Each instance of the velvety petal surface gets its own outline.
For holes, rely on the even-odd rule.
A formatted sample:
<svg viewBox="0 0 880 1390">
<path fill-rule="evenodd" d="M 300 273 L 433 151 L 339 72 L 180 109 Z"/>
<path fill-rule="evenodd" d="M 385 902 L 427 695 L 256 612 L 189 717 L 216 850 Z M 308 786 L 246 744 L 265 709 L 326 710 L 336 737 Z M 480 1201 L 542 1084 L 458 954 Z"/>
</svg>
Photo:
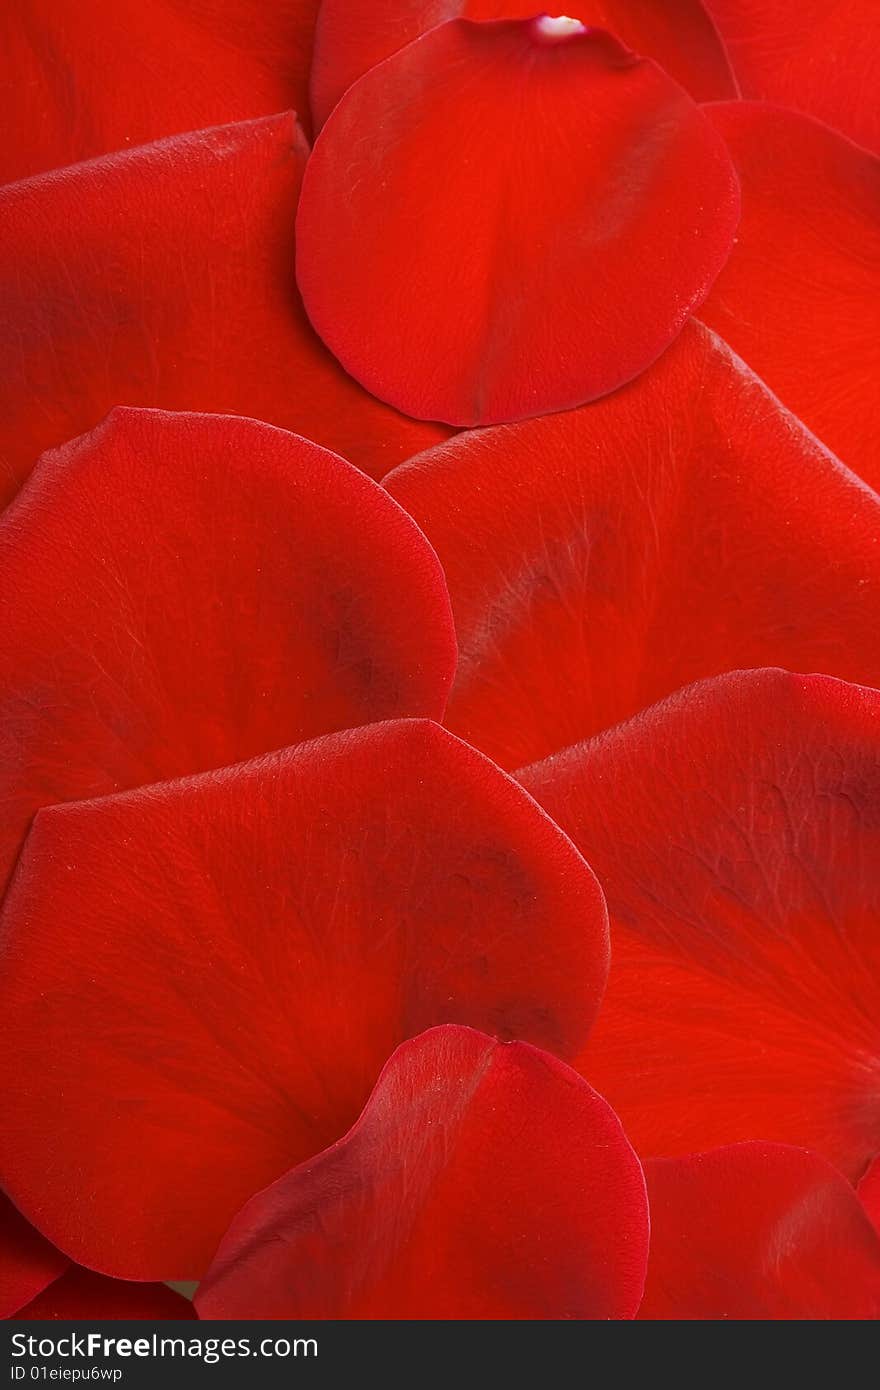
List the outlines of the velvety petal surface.
<svg viewBox="0 0 880 1390">
<path fill-rule="evenodd" d="M 504 1044 L 467 1028 L 449 1026 L 431 1030 L 399 1048 L 384 1070 L 358 1122 L 340 1142 L 256 1195 L 235 1218 L 197 1295 L 197 1307 L 205 1318 L 418 1319 L 632 1319 L 641 1299 L 647 1258 L 648 1213 L 641 1167 L 610 1107 L 570 1069 L 549 1054 L 521 1043 Z"/>
<path fill-rule="evenodd" d="M 874 149 L 880 148 L 880 105 L 876 96 L 880 85 L 880 36 L 876 0 L 804 0 L 795 5 L 789 0 L 703 0 L 721 33 L 743 95 L 793 107 L 821 119 L 852 139 Z"/>
<path fill-rule="evenodd" d="M 480 21 L 503 19 L 533 19 L 539 12 L 534 0 L 403 0 L 321 0 L 316 30 L 311 78 L 311 106 L 316 127 L 321 126 L 345 91 L 366 71 L 436 25 L 462 17 Z M 737 90 L 722 43 L 700 0 L 592 0 L 580 7 L 580 21 L 612 31 L 629 48 L 654 60 L 699 101 L 736 97 Z"/>
<path fill-rule="evenodd" d="M 546 16 L 525 21 L 452 21 L 431 31 L 369 72 L 347 92 L 326 123 L 306 169 L 297 221 L 297 278 L 312 324 L 346 369 L 376 395 L 414 416 L 468 426 L 511 420 L 577 405 L 610 391 L 646 368 L 679 332 L 689 313 L 701 303 L 729 253 L 738 215 L 738 187 L 723 141 L 691 98 L 654 64 L 637 58 L 608 33 L 576 25 L 560 32 Z"/>
<path fill-rule="evenodd" d="M 192 1303 L 161 1283 L 134 1283 L 107 1278 L 80 1268 L 73 1268 L 17 1313 L 16 1320 L 31 1321 L 84 1321 L 125 1320 L 174 1321 L 194 1320 L 196 1316 Z"/>
<path fill-rule="evenodd" d="M 774 671 L 737 673 L 689 688 L 623 726 L 523 772 L 523 782 L 570 834 L 592 864 L 606 893 L 612 922 L 612 972 L 597 1026 L 577 1065 L 613 1104 L 641 1157 L 666 1156 L 754 1138 L 790 1143 L 821 1152 L 854 1181 L 880 1147 L 880 693 L 820 676 L 802 677 Z"/>
<path fill-rule="evenodd" d="M 638 1317 L 651 1320 L 876 1320 L 880 1315 L 880 1238 L 872 1228 L 851 1185 L 825 1159 L 798 1148 L 764 1143 L 743 1143 L 681 1158 L 652 1160 L 645 1166 L 651 1214 L 651 1250 L 645 1298 Z"/>
<path fill-rule="evenodd" d="M 874 1160 L 862 1178 L 858 1186 L 858 1194 L 866 1210 L 876 1229 L 880 1232 L 880 1155 Z"/>
<path fill-rule="evenodd" d="M 743 217 L 733 252 L 700 313 L 700 318 L 719 332 L 783 400 L 843 461 L 876 488 L 880 487 L 880 428 L 877 420 L 876 391 L 880 362 L 880 159 L 807 117 L 753 102 L 713 104 L 705 109 L 728 144 L 742 183 Z"/>
<path fill-rule="evenodd" d="M 307 88 L 317 0 L 157 0 L 15 0 L 0 7 L 0 87 L 4 95 L 4 139 L 0 148 L 0 184 L 195 128 L 257 117 L 292 107 L 308 120 Z"/>
<path fill-rule="evenodd" d="M 659 363 L 625 390 L 578 411 L 458 437 L 395 471 L 385 484 L 419 522 L 440 555 L 450 588 L 460 647 L 459 667 L 448 713 L 449 726 L 508 767 L 520 766 L 612 725 L 692 680 L 742 666 L 777 665 L 822 671 L 868 684 L 880 682 L 880 501 L 789 415 L 720 340 L 692 324 Z"/>
<path fill-rule="evenodd" d="M 446 585 L 435 556 L 412 521 L 381 488 L 340 458 L 293 434 L 241 418 L 120 409 L 90 434 L 46 455 L 0 523 L 0 667 L 3 689 L 0 725 L 0 878 L 5 879 L 35 809 L 44 804 L 93 796 L 230 763 L 325 732 L 403 715 L 441 717 L 456 658 Z"/>
<path fill-rule="evenodd" d="M 123 1278 L 200 1278 L 233 1214 L 253 1193 L 339 1138 L 354 1123 L 386 1059 L 400 1042 L 438 1023 L 463 1022 L 505 1038 L 522 1038 L 566 1057 L 579 1052 L 601 998 L 607 967 L 607 918 L 596 880 L 570 842 L 518 786 L 481 755 L 429 721 L 394 721 L 308 743 L 249 763 L 112 797 L 42 810 L 34 822 L 4 906 L 0 1057 L 5 1096 L 0 1168 L 5 1187 L 35 1225 L 80 1263 Z"/>
<path fill-rule="evenodd" d="M 68 1268 L 69 1260 L 32 1228 L 6 1197 L 0 1194 L 0 1319 L 6 1319 L 29 1302 Z"/>
<path fill-rule="evenodd" d="M 260 418 L 315 439 L 376 476 L 445 435 L 443 431 L 403 419 L 362 392 L 329 356 L 309 327 L 293 283 L 295 209 L 307 148 L 291 114 L 188 134 L 0 188 L 4 245 L 0 289 L 4 326 L 0 338 L 0 503 L 7 501 L 43 451 L 93 427 L 117 404 L 234 413 Z"/>
</svg>

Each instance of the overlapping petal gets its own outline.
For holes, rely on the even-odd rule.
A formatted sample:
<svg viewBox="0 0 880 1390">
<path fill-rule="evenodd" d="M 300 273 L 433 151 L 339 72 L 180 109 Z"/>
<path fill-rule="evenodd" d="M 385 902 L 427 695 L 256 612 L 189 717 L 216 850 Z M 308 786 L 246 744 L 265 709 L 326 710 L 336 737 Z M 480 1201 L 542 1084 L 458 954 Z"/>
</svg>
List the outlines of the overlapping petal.
<svg viewBox="0 0 880 1390">
<path fill-rule="evenodd" d="M 601 996 L 607 967 L 607 918 L 596 880 L 570 842 L 510 778 L 438 726 L 424 721 L 391 721 L 312 742 L 232 768 L 111 797 L 45 809 L 36 818 L 5 901 L 0 1060 L 5 1094 L 0 1178 L 21 1210 L 72 1259 L 122 1278 L 199 1278 L 233 1214 L 254 1192 L 340 1137 L 356 1119 L 383 1064 L 400 1042 L 437 1023 L 464 1022 L 504 1038 L 522 1038 L 566 1057 L 580 1051 Z"/>
<path fill-rule="evenodd" d="M 459 437 L 394 471 L 385 484 L 418 521 L 440 555 L 450 587 L 461 656 L 448 714 L 449 726 L 508 767 L 523 765 L 617 722 L 692 680 L 743 666 L 779 665 L 826 672 L 863 683 L 880 682 L 880 501 L 819 445 L 713 334 L 692 325 L 654 368 L 622 391 L 582 410 Z"/>
<path fill-rule="evenodd" d="M 7 501 L 43 451 L 95 426 L 114 405 L 131 405 L 235 413 L 267 420 L 337 450 L 376 477 L 445 433 L 404 419 L 359 390 L 312 334 L 293 285 L 294 217 L 306 147 L 292 115 L 284 115 L 186 135 L 0 188 L 4 251 L 0 281 L 4 326 L 0 339 L 0 502 Z"/>
<path fill-rule="evenodd" d="M 107 1278 L 80 1268 L 72 1268 L 16 1314 L 16 1320 L 32 1321 L 112 1321 L 117 1320 L 180 1321 L 193 1320 L 196 1316 L 191 1302 L 161 1283 L 135 1283 Z"/>
<path fill-rule="evenodd" d="M 790 0 L 703 0 L 720 32 L 744 96 L 793 107 L 821 119 L 860 143 L 880 151 L 880 105 L 876 97 L 880 82 L 880 41 L 875 0 L 806 0 L 794 6 Z"/>
<path fill-rule="evenodd" d="M 481 21 L 501 19 L 532 19 L 540 11 L 534 0 L 409 0 L 402 6 L 398 0 L 322 0 L 317 21 L 311 79 L 311 105 L 316 127 L 322 125 L 341 96 L 366 71 L 436 25 L 460 17 Z M 591 26 L 613 31 L 631 50 L 655 60 L 698 101 L 721 100 L 738 94 L 722 43 L 700 0 L 677 0 L 671 7 L 668 0 L 593 0 L 581 7 L 580 18 Z"/>
<path fill-rule="evenodd" d="M 0 7 L 0 85 L 4 94 L 4 139 L 0 148 L 0 184 L 185 131 L 252 118 L 293 107 L 308 122 L 308 79 L 317 0 L 158 0 L 18 0 Z"/>
<path fill-rule="evenodd" d="M 728 144 L 742 184 L 743 215 L 734 250 L 698 316 L 719 332 L 781 398 L 844 462 L 876 488 L 880 487 L 880 429 L 877 424 L 876 387 L 880 366 L 880 159 L 807 117 L 751 102 L 713 104 L 705 109 Z"/>
<path fill-rule="evenodd" d="M 697 105 L 653 63 L 638 59 L 607 32 L 544 17 L 526 21 L 452 21 L 431 31 L 366 74 L 337 105 L 316 143 L 304 177 L 297 221 L 297 278 L 312 324 L 346 369 L 376 395 L 412 415 L 462 425 L 493 423 L 575 406 L 614 389 L 646 368 L 672 340 L 703 299 L 730 251 L 738 214 L 738 186 L 723 142 Z"/>
<path fill-rule="evenodd" d="M 28 1304 L 67 1269 L 70 1261 L 32 1228 L 6 1197 L 0 1194 L 0 1319 L 6 1319 Z"/>
<path fill-rule="evenodd" d="M 79 1267 L 71 1267 L 69 1259 L 47 1241 L 27 1222 L 6 1197 L 0 1194 L 0 1318 L 19 1320 L 144 1319 L 192 1319 L 196 1316 L 191 1302 L 162 1284 L 142 1284 L 110 1279 Z"/>
<path fill-rule="evenodd" d="M 536 14 L 521 0 L 321 0 L 122 0 L 21 0 L 0 15 L 0 79 L 10 118 L 0 161 L 0 507 L 0 943 L 0 1317 L 43 1320 L 196 1318 L 194 1305 L 161 1282 L 204 1279 L 197 1302 L 206 1317 L 386 1319 L 880 1319 L 880 689 L 880 474 L 873 394 L 880 364 L 880 126 L 870 0 L 677 0 L 598 0 L 577 19 Z"/>
<path fill-rule="evenodd" d="M 7 876 L 33 813 L 40 805 L 92 796 L 227 764 L 322 733 L 397 716 L 441 717 L 456 659 L 446 586 L 435 556 L 414 524 L 381 488 L 340 458 L 294 435 L 241 418 L 122 410 L 85 437 L 46 455 L 0 525 L 2 720 L 0 724 L 0 797 L 3 807 L 1 878 Z"/>
<path fill-rule="evenodd" d="M 358 1122 L 340 1142 L 256 1195 L 235 1218 L 196 1297 L 200 1313 L 208 1318 L 423 1319 L 632 1319 L 641 1300 L 647 1259 L 648 1217 L 642 1169 L 610 1107 L 572 1071 L 547 1053 L 521 1043 L 503 1044 L 470 1029 L 449 1026 L 433 1030 L 402 1046 L 387 1065 Z"/>
<path fill-rule="evenodd" d="M 687 689 L 615 730 L 526 770 L 521 779 L 588 856 L 606 893 L 612 922 L 613 966 L 600 1018 L 578 1065 L 615 1108 L 641 1157 L 672 1155 L 755 1138 L 794 1144 L 822 1153 L 855 1181 L 880 1147 L 880 934 L 880 693 L 821 676 L 805 677 L 774 671 L 731 674 Z"/>
<path fill-rule="evenodd" d="M 651 1254 L 644 1302 L 639 1317 L 650 1320 L 872 1320 L 880 1317 L 880 1239 L 871 1226 L 851 1185 L 824 1159 L 801 1149 L 764 1143 L 743 1143 L 681 1158 L 654 1160 L 645 1165 L 651 1212 Z"/>
</svg>

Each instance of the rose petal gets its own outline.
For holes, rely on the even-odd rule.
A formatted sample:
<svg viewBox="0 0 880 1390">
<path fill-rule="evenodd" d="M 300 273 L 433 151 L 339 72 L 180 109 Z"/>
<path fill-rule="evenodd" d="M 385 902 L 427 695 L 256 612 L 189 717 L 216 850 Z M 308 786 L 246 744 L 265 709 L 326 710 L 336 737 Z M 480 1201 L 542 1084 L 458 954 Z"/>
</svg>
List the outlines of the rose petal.
<svg viewBox="0 0 880 1390">
<path fill-rule="evenodd" d="M 623 391 L 580 411 L 460 437 L 393 472 L 385 485 L 417 519 L 439 554 L 450 584 L 461 658 L 447 718 L 448 725 L 508 767 L 517 767 L 615 723 L 690 681 L 741 666 L 780 664 L 880 685 L 880 502 L 817 444 L 713 334 L 692 325 L 653 369 Z"/>
<path fill-rule="evenodd" d="M 210 1318 L 415 1319 L 445 1320 L 632 1319 L 644 1288 L 649 1220 L 641 1167 L 611 1109 L 573 1071 L 546 1053 L 521 1043 L 504 1045 L 469 1029 L 449 1026 L 432 1030 L 399 1048 L 385 1068 L 360 1118 L 346 1137 L 316 1158 L 297 1167 L 251 1200 L 235 1218 L 196 1297 L 200 1315 Z"/>
<path fill-rule="evenodd" d="M 699 317 L 719 332 L 799 417 L 848 465 L 875 487 L 880 486 L 880 438 L 874 404 L 880 363 L 880 160 L 806 117 L 751 103 L 727 103 L 704 108 L 727 141 L 743 186 L 743 218 L 734 250 Z"/>
<path fill-rule="evenodd" d="M 796 6 L 789 0 L 703 0 L 724 41 L 744 96 L 763 99 L 796 108 L 830 124 L 852 139 L 875 149 L 880 148 L 880 106 L 876 97 L 880 82 L 880 45 L 878 41 L 876 0 L 800 0 Z"/>
<path fill-rule="evenodd" d="M 228 764 L 317 734 L 402 715 L 442 716 L 455 662 L 454 634 L 443 577 L 434 555 L 410 519 L 380 488 L 341 459 L 292 434 L 237 418 L 122 410 L 89 435 L 45 456 L 0 526 L 0 588 L 5 596 L 0 641 L 4 712 L 0 727 L 0 793 L 4 807 L 0 878 L 5 878 L 36 807 Z"/>
<path fill-rule="evenodd" d="M 186 135 L 0 189 L 5 249 L 0 287 L 9 329 L 0 336 L 0 502 L 7 501 L 43 451 L 95 426 L 109 409 L 119 404 L 229 412 L 258 417 L 318 440 L 377 476 L 445 433 L 404 419 L 364 394 L 338 367 L 310 330 L 293 285 L 293 222 L 306 146 L 290 115 Z"/>
<path fill-rule="evenodd" d="M 192 1303 L 161 1283 L 138 1284 L 107 1278 L 80 1268 L 74 1268 L 60 1278 L 18 1313 L 15 1320 L 39 1321 L 50 1320 L 81 1321 L 102 1320 L 194 1320 L 196 1316 Z"/>
<path fill-rule="evenodd" d="M 463 425 L 492 423 L 574 406 L 611 390 L 646 368 L 679 332 L 690 311 L 701 303 L 729 252 L 738 214 L 738 189 L 723 143 L 694 102 L 654 64 L 637 58 L 601 29 L 547 38 L 536 20 L 478 24 L 464 19 L 442 25 L 366 74 L 337 106 L 320 136 L 306 170 L 297 223 L 297 274 L 307 311 L 317 331 L 349 372 L 378 396 L 415 416 Z"/>
<path fill-rule="evenodd" d="M 880 1147 L 880 934 L 880 693 L 819 676 L 802 677 L 771 671 L 737 673 L 692 687 L 604 736 L 524 771 L 523 782 L 571 835 L 594 867 L 606 893 L 612 920 L 613 968 L 598 1024 L 577 1065 L 610 1100 L 642 1157 L 674 1154 L 757 1137 L 816 1149 L 855 1179 Z"/>
<path fill-rule="evenodd" d="M 317 21 L 311 79 L 311 108 L 316 128 L 323 124 L 342 95 L 366 71 L 436 25 L 460 17 L 481 21 L 500 19 L 532 19 L 536 14 L 535 0 L 411 0 L 402 8 L 398 0 L 322 0 Z M 677 0 L 671 13 L 669 0 L 592 0 L 582 15 L 594 27 L 599 26 L 616 33 L 628 48 L 654 59 L 698 101 L 736 97 L 737 89 L 724 48 L 713 25 L 699 0 Z"/>
<path fill-rule="evenodd" d="M 68 1267 L 69 1260 L 33 1229 L 7 1198 L 0 1194 L 0 1318 L 6 1319 L 33 1299 Z"/>
<path fill-rule="evenodd" d="M 292 106 L 306 116 L 310 52 L 318 0 L 188 0 L 167 0 L 147 4 L 136 0 L 18 0 L 0 8 L 0 84 L 4 93 L 4 139 L 0 147 L 0 183 L 196 128 L 257 117 Z"/>
<path fill-rule="evenodd" d="M 858 1194 L 868 1215 L 880 1234 L 880 1155 L 878 1155 L 861 1179 L 858 1186 Z"/>
<path fill-rule="evenodd" d="M 650 1320 L 859 1320 L 880 1318 L 880 1240 L 872 1229 L 851 1186 L 826 1160 L 801 1149 L 764 1143 L 746 1143 L 678 1159 L 654 1160 L 645 1165 L 651 1212 L 651 1250 L 645 1299 L 638 1317 Z"/>
<path fill-rule="evenodd" d="M 199 1278 L 233 1214 L 253 1192 L 342 1135 L 356 1118 L 384 1061 L 399 1042 L 438 1022 L 466 1022 L 506 1038 L 519 1036 L 566 1056 L 579 1051 L 600 999 L 607 968 L 607 920 L 597 882 L 570 843 L 519 788 L 484 758 L 430 722 L 391 722 L 310 743 L 233 768 L 108 798 L 43 810 L 29 835 L 4 907 L 5 966 L 0 985 L 0 1062 L 6 1094 L 0 1161 L 6 1188 L 33 1222 L 76 1260 L 124 1278 Z"/>
</svg>

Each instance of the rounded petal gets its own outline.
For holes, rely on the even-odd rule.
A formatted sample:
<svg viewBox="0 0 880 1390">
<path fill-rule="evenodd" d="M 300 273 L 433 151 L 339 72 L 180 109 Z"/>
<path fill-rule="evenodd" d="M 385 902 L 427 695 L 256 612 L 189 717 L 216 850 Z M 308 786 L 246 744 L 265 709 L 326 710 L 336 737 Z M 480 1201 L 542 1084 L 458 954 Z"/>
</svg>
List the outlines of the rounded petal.
<svg viewBox="0 0 880 1390">
<path fill-rule="evenodd" d="M 880 1108 L 876 1086 L 880 1053 L 880 693 L 820 676 L 802 677 L 772 671 L 736 673 L 692 687 L 601 737 L 526 770 L 521 780 L 570 834 L 592 864 L 606 893 L 612 922 L 613 964 L 601 1016 L 577 1066 L 610 1099 L 642 1157 L 670 1155 L 755 1138 L 795 1144 L 822 1153 L 854 1180 L 880 1146 Z"/>
<path fill-rule="evenodd" d="M 800 0 L 796 6 L 789 0 L 702 0 L 723 39 L 743 95 L 793 107 L 821 119 L 859 143 L 880 151 L 880 104 L 876 98 L 880 82 L 880 48 L 877 25 L 878 14 L 875 0 Z"/>
<path fill-rule="evenodd" d="M 31 1321 L 62 1320 L 67 1321 L 144 1320 L 154 1321 L 194 1320 L 196 1315 L 191 1302 L 161 1283 L 134 1283 L 107 1278 L 80 1268 L 72 1268 L 17 1314 L 16 1320 Z"/>
<path fill-rule="evenodd" d="M 611 1109 L 575 1073 L 547 1053 L 521 1043 L 504 1044 L 466 1028 L 449 1026 L 431 1030 L 399 1048 L 385 1068 L 360 1118 L 348 1134 L 329 1150 L 294 1169 L 248 1202 L 233 1222 L 197 1295 L 198 1312 L 206 1318 L 449 1320 L 632 1319 L 644 1288 L 649 1216 L 641 1167 Z"/>
<path fill-rule="evenodd" d="M 521 418 L 580 404 L 615 388 L 643 370 L 667 347 L 705 295 L 727 257 L 738 217 L 738 187 L 723 143 L 695 103 L 653 63 L 638 59 L 607 33 L 578 26 L 561 38 L 546 32 L 540 19 L 480 24 L 461 19 L 438 27 L 373 69 L 350 89 L 326 123 L 307 166 L 297 218 L 297 277 L 310 320 L 347 371 L 376 395 L 414 416 L 468 426 Z"/>
<path fill-rule="evenodd" d="M 724 103 L 704 108 L 729 145 L 743 187 L 743 217 L 734 249 L 699 317 L 723 336 L 795 414 L 852 468 L 876 488 L 880 487 L 880 437 L 874 405 L 880 365 L 880 160 L 809 118 L 753 103 Z"/>
<path fill-rule="evenodd" d="M 0 290 L 9 330 L 0 337 L 0 504 L 9 500 L 43 451 L 93 427 L 117 404 L 244 414 L 291 429 L 341 453 L 375 476 L 444 436 L 444 432 L 403 419 L 362 392 L 329 356 L 308 325 L 293 282 L 295 210 L 307 148 L 292 116 L 283 115 L 178 137 L 0 188 L 4 243 Z"/>
<path fill-rule="evenodd" d="M 638 1317 L 649 1320 L 870 1320 L 880 1318 L 880 1239 L 871 1227 L 850 1184 L 827 1161 L 802 1149 L 758 1142 L 735 1145 L 681 1158 L 653 1160 L 645 1165 L 651 1212 L 651 1249 L 645 1298 Z"/>
<path fill-rule="evenodd" d="M 70 1261 L 34 1230 L 8 1199 L 0 1193 L 0 1319 L 8 1318 L 38 1295 L 67 1269 Z"/>
<path fill-rule="evenodd" d="M 5 965 L 0 984 L 0 1063 L 6 1095 L 0 1165 L 7 1190 L 33 1222 L 76 1260 L 122 1278 L 191 1279 L 202 1275 L 231 1216 L 252 1193 L 341 1136 L 355 1120 L 384 1061 L 402 1040 L 441 1022 L 465 1022 L 504 1038 L 521 1037 L 564 1056 L 578 1052 L 600 1001 L 607 968 L 607 919 L 596 880 L 568 840 L 511 778 L 434 724 L 403 720 L 338 735 L 205 775 L 39 813 L 4 903 Z"/>
<path fill-rule="evenodd" d="M 121 410 L 89 435 L 45 456 L 0 525 L 0 584 L 5 600 L 0 628 L 3 716 L 0 732 L 0 793 L 4 808 L 0 871 L 6 877 L 34 811 L 41 805 L 93 796 L 235 762 L 325 732 L 400 716 L 442 717 L 456 659 L 446 586 L 435 556 L 414 524 L 381 488 L 335 455 L 274 427 L 234 417 Z"/>
<path fill-rule="evenodd" d="M 502 19 L 532 19 L 537 13 L 535 0 L 410 0 L 402 7 L 398 0 L 322 0 L 317 21 L 311 77 L 311 107 L 316 128 L 323 124 L 342 95 L 366 71 L 440 23 L 462 17 L 479 21 Z M 613 31 L 629 49 L 653 59 L 698 100 L 706 101 L 737 96 L 737 90 L 723 45 L 700 0 L 677 0 L 672 8 L 667 0 L 592 0 L 583 16 L 592 25 Z"/>
<path fill-rule="evenodd" d="M 583 410 L 456 438 L 393 472 L 385 484 L 419 523 L 438 552 L 450 587 L 461 655 L 447 718 L 450 727 L 510 768 L 532 761 L 616 723 L 690 681 L 743 666 L 783 665 L 880 685 L 880 501 L 819 445 L 714 335 L 692 324 L 658 364 L 631 386 Z"/>
<path fill-rule="evenodd" d="M 256 117 L 291 106 L 308 116 L 307 87 L 317 0 L 187 0 L 145 4 L 132 0 L 17 0 L 0 8 L 0 85 L 4 93 L 4 139 L 0 147 L 0 184 L 195 128 Z"/>
</svg>

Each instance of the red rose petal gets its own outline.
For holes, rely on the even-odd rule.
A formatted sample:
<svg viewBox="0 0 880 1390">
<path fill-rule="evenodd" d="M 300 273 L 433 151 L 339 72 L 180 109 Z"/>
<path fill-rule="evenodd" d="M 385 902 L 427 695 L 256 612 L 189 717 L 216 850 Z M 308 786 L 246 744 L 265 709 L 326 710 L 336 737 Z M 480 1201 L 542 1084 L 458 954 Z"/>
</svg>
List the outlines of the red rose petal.
<svg viewBox="0 0 880 1390">
<path fill-rule="evenodd" d="M 192 1303 L 161 1283 L 133 1283 L 107 1278 L 80 1268 L 74 1268 L 60 1278 L 17 1314 L 16 1320 L 71 1320 L 75 1321 L 108 1320 L 193 1320 L 197 1317 Z"/>
<path fill-rule="evenodd" d="M 440 430 L 405 420 L 364 394 L 341 370 L 311 332 L 293 286 L 293 222 L 306 147 L 290 115 L 186 135 L 0 189 L 5 249 L 0 289 L 10 330 L 0 339 L 0 503 L 8 500 L 42 452 L 96 425 L 116 404 L 237 413 L 260 418 L 315 439 L 376 476 L 445 435 Z"/>
<path fill-rule="evenodd" d="M 880 1234 L 880 1154 L 875 1159 L 862 1178 L 858 1186 L 858 1194 L 866 1210 L 876 1229 Z"/>
<path fill-rule="evenodd" d="M 0 1194 L 0 1319 L 6 1319 L 28 1303 L 68 1268 L 69 1260 L 34 1230 L 7 1198 Z"/>
<path fill-rule="evenodd" d="M 751 103 L 727 103 L 704 108 L 728 143 L 743 185 L 743 218 L 734 251 L 699 316 L 717 330 L 798 416 L 847 464 L 876 488 L 880 485 L 880 431 L 877 426 L 876 390 L 880 361 L 880 160 L 806 117 Z"/>
<path fill-rule="evenodd" d="M 626 1319 L 633 1318 L 643 1291 L 648 1240 L 648 1215 L 641 1167 L 611 1109 L 574 1072 L 548 1054 L 521 1043 L 504 1045 L 469 1029 L 451 1026 L 432 1030 L 398 1049 L 384 1070 L 358 1122 L 342 1140 L 253 1198 L 235 1218 L 196 1297 L 201 1316 L 212 1318 L 449 1320 Z"/>
<path fill-rule="evenodd" d="M 33 1222 L 76 1260 L 122 1278 L 189 1279 L 203 1273 L 229 1220 L 251 1194 L 344 1134 L 359 1113 L 382 1065 L 399 1042 L 439 1022 L 465 1022 L 503 1037 L 522 1037 L 565 1056 L 579 1051 L 600 1001 L 607 965 L 607 920 L 595 878 L 569 842 L 511 779 L 435 724 L 403 721 L 348 732 L 221 771 L 99 800 L 46 809 L 35 820 L 4 906 L 5 966 L 0 983 L 0 1065 L 6 1097 L 0 1160 L 5 1187 Z"/>
<path fill-rule="evenodd" d="M 880 1147 L 880 933 L 880 693 L 819 676 L 801 677 L 772 672 L 737 673 L 692 687 L 615 730 L 525 771 L 522 781 L 569 833 L 593 866 L 607 895 L 612 922 L 613 966 L 599 1021 L 577 1066 L 609 1099 L 642 1157 L 673 1154 L 753 1138 L 792 1143 L 821 1152 L 854 1179 Z"/>
<path fill-rule="evenodd" d="M 721 34 L 744 96 L 768 100 L 806 112 L 837 128 L 852 139 L 875 149 L 880 148 L 880 105 L 876 96 L 880 85 L 880 48 L 876 0 L 801 0 L 795 5 L 789 0 L 703 0 Z"/>
<path fill-rule="evenodd" d="M 8 872 L 34 811 L 43 804 L 92 796 L 226 764 L 332 730 L 404 715 L 442 716 L 456 658 L 445 582 L 434 555 L 415 526 L 383 490 L 339 458 L 296 436 L 241 418 L 123 410 L 86 437 L 47 455 L 0 524 L 0 588 L 4 596 L 0 641 L 4 710 L 0 731 L 0 793 L 4 806 L 0 883 Z"/>
<path fill-rule="evenodd" d="M 625 390 L 583 410 L 458 438 L 395 471 L 385 483 L 423 528 L 440 555 L 451 590 L 461 657 L 447 719 L 449 726 L 508 767 L 521 766 L 623 719 L 690 681 L 741 666 L 783 665 L 880 685 L 880 501 L 827 454 L 714 335 L 692 325 L 656 366 Z"/>
<path fill-rule="evenodd" d="M 677 335 L 691 310 L 701 303 L 728 254 L 738 215 L 738 188 L 723 143 L 695 103 L 654 64 L 637 58 L 601 29 L 547 36 L 537 20 L 479 24 L 462 19 L 442 25 L 366 74 L 338 104 L 319 138 L 305 173 L 297 223 L 297 276 L 311 322 L 348 371 L 377 396 L 418 417 L 472 426 L 574 406 L 611 390 L 643 370 Z"/>
<path fill-rule="evenodd" d="M 255 117 L 291 107 L 308 116 L 307 86 L 317 0 L 163 0 L 15 0 L 0 7 L 0 85 L 4 94 L 4 139 L 0 147 L 0 184 L 183 131 Z"/>
<path fill-rule="evenodd" d="M 880 1317 L 880 1241 L 870 1225 L 851 1186 L 827 1161 L 804 1150 L 765 1143 L 746 1143 L 677 1159 L 649 1161 L 646 1168 L 651 1215 L 651 1249 L 645 1298 L 638 1317 L 650 1320 L 872 1320 Z"/>
<path fill-rule="evenodd" d="M 537 14 L 535 0 L 409 0 L 402 8 L 398 0 L 322 0 L 317 21 L 311 79 L 311 107 L 316 127 L 322 125 L 341 96 L 366 71 L 436 25 L 460 17 L 481 21 L 500 19 L 531 19 Z M 672 8 L 667 0 L 592 0 L 581 17 L 591 25 L 611 30 L 630 49 L 653 59 L 699 101 L 736 97 L 737 89 L 724 48 L 713 25 L 699 0 L 677 0 Z"/>
</svg>

